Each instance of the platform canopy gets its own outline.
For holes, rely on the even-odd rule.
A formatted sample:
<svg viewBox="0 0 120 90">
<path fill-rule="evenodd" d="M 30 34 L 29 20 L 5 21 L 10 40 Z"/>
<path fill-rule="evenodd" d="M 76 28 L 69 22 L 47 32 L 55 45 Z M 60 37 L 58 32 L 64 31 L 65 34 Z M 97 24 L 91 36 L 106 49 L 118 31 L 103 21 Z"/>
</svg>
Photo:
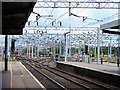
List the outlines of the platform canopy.
<svg viewBox="0 0 120 90">
<path fill-rule="evenodd" d="M 31 12 L 33 11 L 33 8 L 36 2 L 37 1 L 33 0 L 33 2 L 2 2 L 2 30 L 1 34 L 4 35 L 22 35 L 23 29 Z"/>
<path fill-rule="evenodd" d="M 119 32 L 120 26 L 120 19 L 114 21 L 101 25 L 100 28 L 101 29 L 103 33 L 115 34 L 120 35 L 120 30 Z M 108 29 L 118 29 L 118 31 L 110 30 Z"/>
<path fill-rule="evenodd" d="M 120 29 L 120 19 L 113 21 L 102 25 L 101 24 L 100 29 Z"/>
</svg>

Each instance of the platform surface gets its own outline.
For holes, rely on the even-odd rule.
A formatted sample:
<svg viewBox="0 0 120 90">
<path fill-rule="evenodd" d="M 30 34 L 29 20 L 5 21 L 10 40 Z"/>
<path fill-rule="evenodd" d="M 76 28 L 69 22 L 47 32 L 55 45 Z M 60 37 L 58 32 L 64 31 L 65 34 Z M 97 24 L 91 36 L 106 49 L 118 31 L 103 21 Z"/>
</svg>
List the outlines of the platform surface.
<svg viewBox="0 0 120 90">
<path fill-rule="evenodd" d="M 4 62 L 0 62 L 0 67 L 1 65 L 0 70 L 1 70 L 0 73 L 2 80 L 0 83 L 1 84 L 2 82 L 2 88 L 14 88 L 12 89 L 16 88 L 20 89 L 18 88 L 24 89 L 28 88 L 33 89 L 45 89 L 43 85 L 30 73 L 28 69 L 26 69 L 26 68 L 21 62 L 15 61 L 13 62 L 9 62 L 8 65 L 8 71 L 4 71 Z"/>
<path fill-rule="evenodd" d="M 102 64 L 92 63 L 78 62 L 72 62 L 68 61 L 66 62 L 60 61 L 56 61 L 59 63 L 61 63 L 74 66 L 79 67 L 85 68 L 93 70 L 102 72 L 111 74 L 118 75 L 120 76 L 120 67 L 117 67 L 117 64 L 108 63 L 104 63 L 101 65 Z"/>
</svg>

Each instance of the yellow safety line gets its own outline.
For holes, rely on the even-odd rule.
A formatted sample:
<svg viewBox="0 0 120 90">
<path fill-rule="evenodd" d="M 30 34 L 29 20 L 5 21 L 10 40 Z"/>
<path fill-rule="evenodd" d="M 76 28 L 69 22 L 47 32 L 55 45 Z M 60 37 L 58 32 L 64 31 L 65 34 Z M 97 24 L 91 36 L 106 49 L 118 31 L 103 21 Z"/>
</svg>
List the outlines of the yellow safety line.
<svg viewBox="0 0 120 90">
<path fill-rule="evenodd" d="M 12 82 L 13 77 L 12 76 L 12 61 L 10 64 L 10 71 L 11 75 L 10 82 L 10 86 L 11 90 L 12 90 L 13 83 Z"/>
</svg>

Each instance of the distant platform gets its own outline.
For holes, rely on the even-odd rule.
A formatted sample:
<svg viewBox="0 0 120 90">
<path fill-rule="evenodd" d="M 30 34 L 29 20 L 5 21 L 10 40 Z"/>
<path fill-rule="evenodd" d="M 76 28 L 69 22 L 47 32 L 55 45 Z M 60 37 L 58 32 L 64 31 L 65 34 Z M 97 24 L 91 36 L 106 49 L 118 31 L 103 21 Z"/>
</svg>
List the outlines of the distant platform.
<svg viewBox="0 0 120 90">
<path fill-rule="evenodd" d="M 57 62 L 60 63 L 67 64 L 68 65 L 72 65 L 78 67 L 85 68 L 93 70 L 102 72 L 106 73 L 113 74 L 120 76 L 120 70 L 119 69 L 120 67 L 117 67 L 117 63 L 116 65 L 114 64 L 104 64 L 100 65 L 96 63 L 92 63 L 88 64 L 90 63 L 80 62 Z"/>
<path fill-rule="evenodd" d="M 105 64 L 99 65 L 95 63 L 92 63 L 88 64 L 90 63 L 78 62 L 67 62 L 57 61 L 57 68 L 70 72 L 78 74 L 84 76 L 86 76 L 93 79 L 98 79 L 98 80 L 106 83 L 116 85 L 114 86 L 120 87 L 118 83 L 120 83 L 120 67 L 114 66 L 116 65 L 109 64 Z"/>
<path fill-rule="evenodd" d="M 20 62 L 16 61 L 13 62 L 11 62 L 9 63 L 9 67 L 8 71 L 4 71 L 2 68 L 2 73 L 1 71 L 0 74 L 1 72 L 2 74 L 2 88 L 4 89 L 8 88 L 7 89 L 11 88 L 16 89 L 27 89 L 25 88 L 30 89 L 34 89 L 32 88 L 37 89 L 41 89 L 45 87 L 31 74 L 33 73 L 30 73 L 28 69 Z M 0 65 L 4 67 L 1 68 L 5 67 L 3 66 L 4 64 L 4 62 L 0 62 Z"/>
</svg>

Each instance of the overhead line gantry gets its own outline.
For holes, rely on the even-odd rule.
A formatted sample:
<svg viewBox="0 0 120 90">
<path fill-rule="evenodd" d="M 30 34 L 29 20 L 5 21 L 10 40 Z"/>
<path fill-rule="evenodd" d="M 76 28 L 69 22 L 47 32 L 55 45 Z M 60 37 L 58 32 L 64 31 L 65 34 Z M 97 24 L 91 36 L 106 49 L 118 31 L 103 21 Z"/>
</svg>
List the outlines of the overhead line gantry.
<svg viewBox="0 0 120 90">
<path fill-rule="evenodd" d="M 120 4 L 120 2 L 116 2 L 112 1 L 113 2 L 109 1 L 100 2 L 94 1 L 38 1 L 38 4 L 34 7 L 37 8 L 81 8 L 96 9 L 120 9 L 120 7 L 118 7 L 118 4 Z"/>
</svg>

